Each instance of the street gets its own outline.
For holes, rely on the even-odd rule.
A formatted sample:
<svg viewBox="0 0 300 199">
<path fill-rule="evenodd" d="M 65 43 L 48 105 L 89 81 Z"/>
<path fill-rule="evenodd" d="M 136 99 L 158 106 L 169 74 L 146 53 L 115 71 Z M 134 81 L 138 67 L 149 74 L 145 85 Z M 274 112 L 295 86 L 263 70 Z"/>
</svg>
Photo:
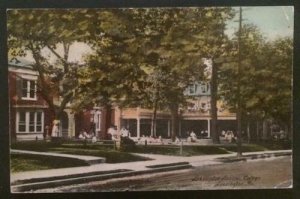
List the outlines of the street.
<svg viewBox="0 0 300 199">
<path fill-rule="evenodd" d="M 196 167 L 189 169 L 162 173 L 142 175 L 130 177 L 93 182 L 82 185 L 76 185 L 40 190 L 36 190 L 36 192 L 91 192 L 114 191 L 144 191 L 167 190 L 196 190 L 219 189 L 254 189 L 277 188 L 286 188 L 291 187 L 292 171 L 291 156 L 286 157 L 282 157 L 261 159 L 253 161 L 243 162 L 227 163 L 215 165 Z"/>
</svg>

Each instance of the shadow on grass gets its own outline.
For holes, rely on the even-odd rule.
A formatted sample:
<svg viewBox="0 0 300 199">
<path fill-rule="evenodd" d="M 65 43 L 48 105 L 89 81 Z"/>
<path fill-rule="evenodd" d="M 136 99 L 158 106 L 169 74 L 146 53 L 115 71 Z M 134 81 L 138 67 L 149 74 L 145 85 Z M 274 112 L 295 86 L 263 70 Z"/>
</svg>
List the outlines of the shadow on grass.
<svg viewBox="0 0 300 199">
<path fill-rule="evenodd" d="M 11 154 L 11 164 L 10 162 L 11 168 L 11 172 L 19 172 L 37 170 L 53 169 L 62 168 L 74 167 L 83 166 L 89 166 L 87 165 L 89 164 L 84 161 L 70 158 L 58 157 L 40 155 L 24 154 Z"/>
</svg>

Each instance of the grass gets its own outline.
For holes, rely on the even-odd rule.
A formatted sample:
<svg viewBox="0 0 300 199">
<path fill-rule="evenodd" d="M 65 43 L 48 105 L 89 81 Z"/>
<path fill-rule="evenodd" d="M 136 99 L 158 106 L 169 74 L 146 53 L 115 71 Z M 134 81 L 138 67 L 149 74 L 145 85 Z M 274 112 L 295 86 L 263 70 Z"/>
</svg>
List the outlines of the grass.
<svg viewBox="0 0 300 199">
<path fill-rule="evenodd" d="M 43 152 L 54 152 L 68 154 L 93 156 L 106 158 L 106 163 L 117 163 L 128 162 L 139 161 L 150 160 L 147 158 L 131 154 L 127 152 L 123 152 L 114 150 L 113 146 L 90 144 L 85 145 L 76 143 L 56 143 L 40 141 L 29 141 L 27 142 L 21 142 L 15 143 L 10 147 L 14 149 L 27 150 Z"/>
<path fill-rule="evenodd" d="M 183 146 L 183 150 L 181 155 L 180 153 L 180 149 L 177 145 L 177 147 L 164 145 L 151 145 L 153 146 L 148 145 L 147 147 L 139 145 L 133 149 L 127 150 L 127 152 L 138 153 L 158 154 L 165 155 L 184 156 L 206 155 L 213 154 L 225 154 L 229 153 L 226 150 L 216 146 Z"/>
<path fill-rule="evenodd" d="M 140 145 L 136 145 L 135 147 L 127 148 L 123 151 L 119 151 L 115 150 L 113 145 L 88 144 L 68 142 L 61 142 L 57 143 L 53 142 L 37 141 L 29 141 L 25 142 L 18 142 L 12 144 L 11 148 L 15 149 L 36 151 L 43 152 L 52 152 L 68 154 L 93 156 L 100 157 L 105 157 L 107 163 L 116 163 L 150 160 L 144 157 L 135 155 L 130 153 L 142 153 L 167 155 L 182 156 L 211 155 L 212 154 L 226 154 L 237 151 L 237 145 L 216 145 L 198 146 L 194 145 L 188 146 L 184 145 L 182 153 L 181 155 L 179 146 L 169 145 L 150 145 L 146 146 Z M 88 165 L 84 161 L 67 158 L 46 156 L 25 154 L 11 154 L 11 171 L 14 172 L 37 170 L 60 168 L 83 166 Z M 249 144 L 242 144 L 242 152 L 249 152 L 262 151 L 272 149 L 274 149 L 274 145 L 267 144 L 263 145 Z"/>
<path fill-rule="evenodd" d="M 49 169 L 62 168 L 72 167 L 83 166 L 87 166 L 88 164 L 82 160 L 78 160 L 69 158 L 56 157 L 50 156 L 35 155 L 27 154 L 11 154 L 11 172 L 20 172 L 24 171 L 41 170 Z"/>
<path fill-rule="evenodd" d="M 100 157 L 105 157 L 106 159 L 106 163 L 114 163 L 129 162 L 138 161 L 149 160 L 149 158 L 138 156 L 129 153 L 123 152 L 121 152 L 109 149 L 104 150 L 96 149 L 89 149 L 83 148 L 85 149 L 79 148 L 52 148 L 51 151 L 67 154 L 84 155 Z"/>
<path fill-rule="evenodd" d="M 263 146 L 252 144 L 243 144 L 242 147 L 242 152 L 255 152 L 268 150 L 269 149 Z M 224 145 L 220 146 L 220 147 L 228 151 L 235 152 L 237 152 L 237 145 Z"/>
</svg>

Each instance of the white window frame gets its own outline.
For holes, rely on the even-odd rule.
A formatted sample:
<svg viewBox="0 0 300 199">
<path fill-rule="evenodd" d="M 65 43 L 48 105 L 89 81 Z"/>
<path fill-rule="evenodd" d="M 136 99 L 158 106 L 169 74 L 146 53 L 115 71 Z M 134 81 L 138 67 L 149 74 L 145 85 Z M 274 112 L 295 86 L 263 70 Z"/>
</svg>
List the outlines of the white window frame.
<svg viewBox="0 0 300 199">
<path fill-rule="evenodd" d="M 189 84 L 188 91 L 189 95 L 195 95 L 197 92 L 197 85 L 195 84 L 191 84 L 190 86 Z"/>
<path fill-rule="evenodd" d="M 16 133 L 43 133 L 44 131 L 44 112 L 42 111 L 18 111 L 16 114 Z M 25 112 L 25 131 L 19 131 L 20 113 L 21 112 Z M 30 131 L 29 129 L 30 123 L 30 113 L 34 113 L 34 131 Z M 37 131 L 37 114 L 40 113 L 41 113 L 41 131 Z"/>
<path fill-rule="evenodd" d="M 37 77 L 35 76 L 24 75 L 20 76 L 22 77 L 22 88 L 20 88 L 22 92 L 21 91 L 22 95 L 21 99 L 24 100 L 29 100 L 36 101 L 37 99 Z M 30 97 L 30 91 L 31 81 L 35 82 L 34 83 L 34 97 Z M 26 82 L 27 89 L 26 92 L 27 90 L 27 95 L 25 96 L 23 96 L 23 84 L 25 80 Z"/>
<path fill-rule="evenodd" d="M 207 83 L 201 83 L 200 86 L 200 90 L 202 94 L 207 94 L 208 92 L 208 87 Z"/>
<path fill-rule="evenodd" d="M 93 118 L 94 116 L 95 129 L 96 131 L 100 131 L 101 129 L 101 116 L 102 114 L 100 110 L 96 110 L 98 111 L 94 111 L 94 113 Z"/>
</svg>

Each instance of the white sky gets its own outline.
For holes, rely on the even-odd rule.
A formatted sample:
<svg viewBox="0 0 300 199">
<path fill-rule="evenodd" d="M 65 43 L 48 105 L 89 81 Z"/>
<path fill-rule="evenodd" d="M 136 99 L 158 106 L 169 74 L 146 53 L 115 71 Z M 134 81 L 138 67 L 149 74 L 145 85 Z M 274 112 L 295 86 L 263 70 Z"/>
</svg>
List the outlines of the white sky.
<svg viewBox="0 0 300 199">
<path fill-rule="evenodd" d="M 243 22 L 244 24 L 248 23 L 256 25 L 263 34 L 268 40 L 273 40 L 279 37 L 293 37 L 294 27 L 294 13 L 293 15 L 294 10 L 292 6 L 262 6 L 260 7 L 242 7 L 243 13 Z M 239 15 L 237 13 L 234 19 L 228 22 L 228 27 L 227 25 L 228 30 L 225 32 L 229 35 L 232 35 L 233 32 L 237 31 L 238 27 L 238 22 L 237 22 Z M 236 7 L 234 9 L 238 12 L 240 8 Z"/>
</svg>

